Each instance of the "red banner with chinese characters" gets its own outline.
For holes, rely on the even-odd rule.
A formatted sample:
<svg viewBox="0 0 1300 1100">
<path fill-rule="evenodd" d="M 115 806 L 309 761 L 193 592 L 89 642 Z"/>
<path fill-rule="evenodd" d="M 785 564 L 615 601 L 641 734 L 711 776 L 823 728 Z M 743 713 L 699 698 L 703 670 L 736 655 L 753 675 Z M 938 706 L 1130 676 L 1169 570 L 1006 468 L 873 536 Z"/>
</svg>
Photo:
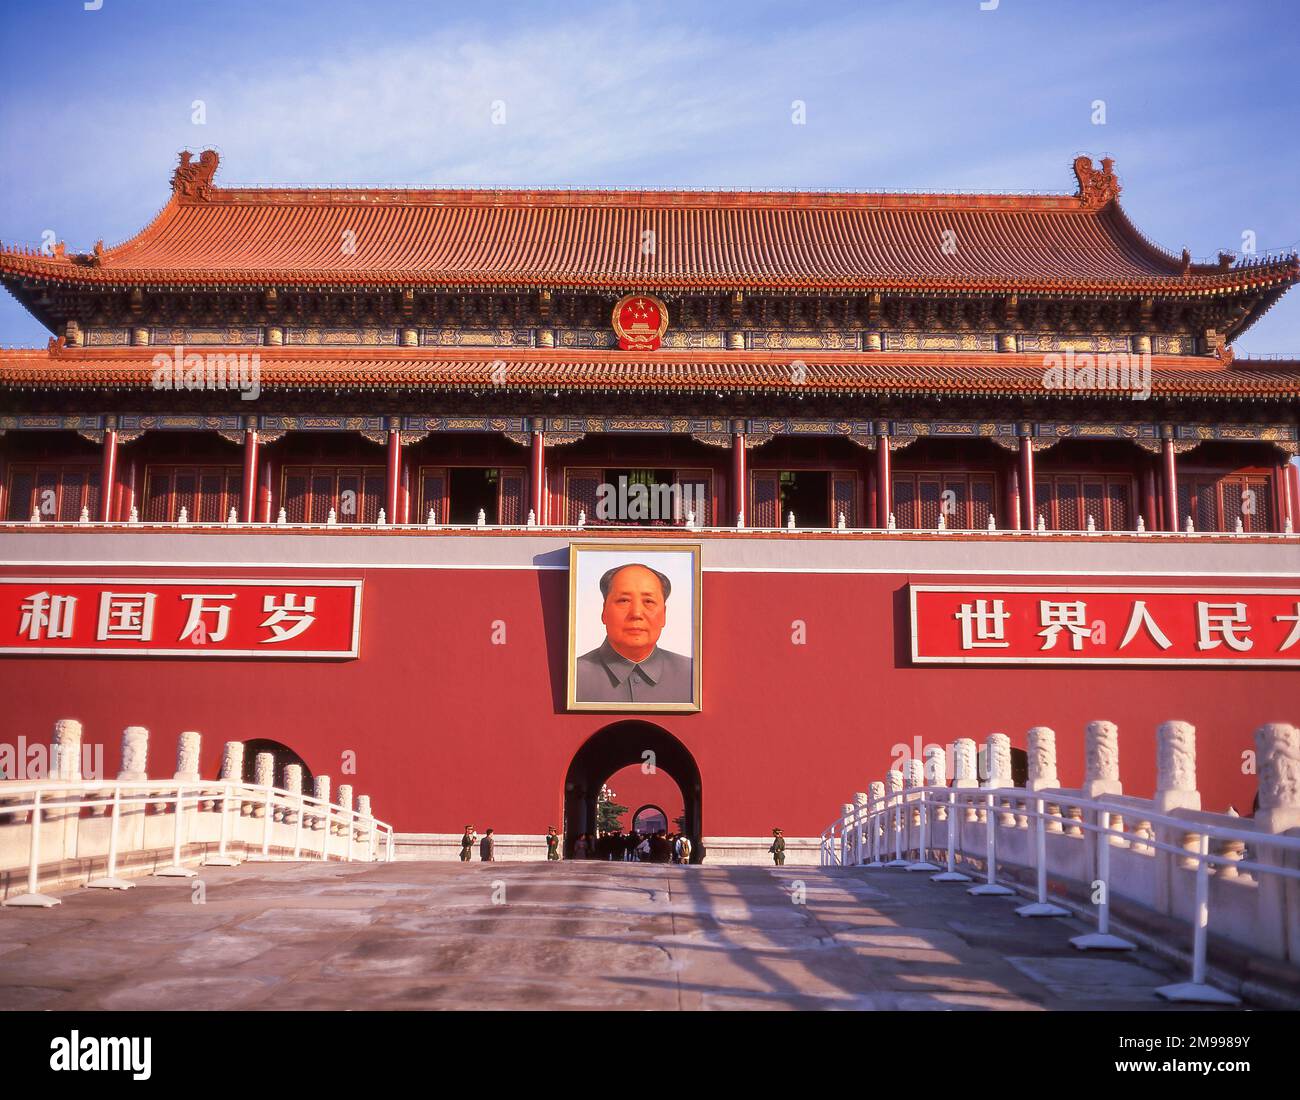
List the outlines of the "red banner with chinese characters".
<svg viewBox="0 0 1300 1100">
<path fill-rule="evenodd" d="M 362 582 L 358 580 L 249 580 L 119 577 L 0 578 L 0 654 L 121 655 L 187 657 L 344 658 L 358 656 Z"/>
<path fill-rule="evenodd" d="M 1300 589 L 1217 588 L 1047 587 L 910 585 L 911 655 L 914 663 L 957 664 L 999 664 L 1300 665 Z"/>
</svg>

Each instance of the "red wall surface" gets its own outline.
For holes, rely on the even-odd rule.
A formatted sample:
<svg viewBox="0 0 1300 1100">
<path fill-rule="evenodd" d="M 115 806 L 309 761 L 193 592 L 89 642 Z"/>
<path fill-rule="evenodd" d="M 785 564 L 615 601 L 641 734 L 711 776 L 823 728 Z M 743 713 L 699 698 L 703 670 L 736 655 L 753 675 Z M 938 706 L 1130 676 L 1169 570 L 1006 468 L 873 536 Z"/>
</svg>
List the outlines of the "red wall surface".
<svg viewBox="0 0 1300 1100">
<path fill-rule="evenodd" d="M 456 832 L 466 821 L 489 822 L 501 833 L 539 833 L 562 820 L 565 773 L 576 750 L 596 731 L 627 716 L 564 712 L 567 574 L 559 569 L 267 569 L 246 575 L 364 578 L 360 659 L 344 661 L 0 656 L 0 741 L 48 742 L 53 721 L 68 716 L 84 722 L 86 743 L 103 743 L 107 775 L 117 774 L 121 728 L 135 723 L 151 730 L 149 774 L 171 775 L 178 732 L 201 731 L 203 775 L 216 776 L 223 741 L 271 738 L 295 748 L 313 770 L 371 795 L 375 814 L 401 831 Z M 1284 669 L 909 667 L 907 655 L 906 583 L 981 583 L 976 576 L 705 572 L 702 713 L 646 716 L 686 744 L 702 774 L 703 834 L 764 836 L 777 824 L 789 835 L 818 834 L 852 795 L 889 769 L 892 746 L 1006 732 L 1022 748 L 1028 726 L 1044 724 L 1057 730 L 1062 784 L 1082 781 L 1084 724 L 1103 717 L 1121 729 L 1121 773 L 1127 792 L 1148 796 L 1154 784 L 1155 725 L 1170 718 L 1190 720 L 1198 730 L 1199 780 L 1206 809 L 1251 811 L 1255 780 L 1241 766 L 1255 728 L 1266 721 L 1300 721 L 1300 672 Z M 221 576 L 220 569 L 150 569 L 116 574 Z M 1113 584 L 1196 584 L 1181 578 L 1107 578 Z M 1209 586 L 1284 584 L 1262 578 L 1232 581 L 1207 577 Z M 793 621 L 806 623 L 806 645 L 791 644 Z M 103 574 L 107 571 L 48 567 L 42 574 Z M 345 776 L 339 765 L 349 751 L 356 755 L 356 775 Z M 492 644 L 495 620 L 506 623 L 506 645 Z M 982 583 L 1034 583 L 1028 576 L 985 578 Z M 2 572 L 31 576 L 31 567 Z"/>
</svg>

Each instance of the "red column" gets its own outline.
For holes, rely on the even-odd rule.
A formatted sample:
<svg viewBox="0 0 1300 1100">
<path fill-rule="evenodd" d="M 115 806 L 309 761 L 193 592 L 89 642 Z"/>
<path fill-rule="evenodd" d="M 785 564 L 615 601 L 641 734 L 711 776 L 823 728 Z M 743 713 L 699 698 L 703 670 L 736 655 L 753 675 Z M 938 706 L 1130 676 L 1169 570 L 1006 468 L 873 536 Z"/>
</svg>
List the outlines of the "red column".
<svg viewBox="0 0 1300 1100">
<path fill-rule="evenodd" d="M 272 458 L 268 457 L 261 464 L 260 489 L 260 519 L 263 524 L 270 524 L 273 519 L 272 510 L 273 462 Z"/>
<path fill-rule="evenodd" d="M 1019 486 L 1021 501 L 1021 520 L 1023 529 L 1033 531 L 1037 529 L 1034 458 L 1031 436 L 1022 436 L 1020 440 L 1020 459 Z"/>
<path fill-rule="evenodd" d="M 876 469 L 877 491 L 877 526 L 883 529 L 888 527 L 889 519 L 893 509 L 892 492 L 892 465 L 888 437 L 882 434 L 877 434 L 877 465 Z"/>
<path fill-rule="evenodd" d="M 747 464 L 744 432 L 733 429 L 732 440 L 732 449 L 733 459 L 731 493 L 732 506 L 731 511 L 738 517 L 736 521 L 738 527 L 748 526 L 747 518 Z"/>
<path fill-rule="evenodd" d="M 1275 528 L 1277 532 L 1285 532 L 1287 519 L 1293 517 L 1294 500 L 1292 496 L 1289 469 L 1291 464 L 1285 460 L 1277 466 L 1275 482 L 1276 496 L 1278 504 Z"/>
<path fill-rule="evenodd" d="M 399 522 L 407 525 L 410 521 L 410 467 L 408 462 L 402 462 L 401 485 L 399 504 Z"/>
<path fill-rule="evenodd" d="M 258 464 L 259 443 L 256 429 L 246 427 L 244 440 L 243 471 L 240 518 L 243 523 L 255 523 L 255 506 Z"/>
<path fill-rule="evenodd" d="M 1300 528 L 1300 469 L 1295 462 L 1288 462 L 1286 468 L 1286 475 L 1289 504 L 1289 515 L 1292 522 L 1293 532 Z M 1285 518 L 1282 526 L 1285 527 Z"/>
<path fill-rule="evenodd" d="M 108 428 L 104 434 L 100 484 L 100 503 L 98 520 L 108 522 L 115 519 L 113 504 L 115 492 L 117 457 L 117 432 L 115 428 Z"/>
<path fill-rule="evenodd" d="M 868 464 L 865 469 L 865 512 L 860 525 L 865 528 L 874 526 L 878 515 L 877 482 L 874 464 Z"/>
<path fill-rule="evenodd" d="M 535 421 L 530 450 L 530 469 L 531 509 L 538 525 L 543 525 L 547 522 L 546 511 L 546 473 L 544 432 L 535 426 L 541 421 Z"/>
<path fill-rule="evenodd" d="M 127 475 L 121 486 L 118 509 L 118 514 L 122 521 L 127 521 L 130 517 L 131 510 L 135 505 L 136 463 L 132 460 L 127 466 Z"/>
<path fill-rule="evenodd" d="M 1006 489 L 1004 505 L 1004 521 L 1000 526 L 1010 530 L 1022 530 L 1021 515 L 1021 504 L 1017 460 L 1012 460 L 1006 476 Z"/>
<path fill-rule="evenodd" d="M 400 429 L 390 428 L 388 438 L 387 465 L 387 476 L 385 514 L 387 523 L 398 523 L 398 495 L 399 491 L 401 452 Z"/>
<path fill-rule="evenodd" d="M 1163 496 L 1166 520 L 1166 531 L 1179 531 L 1177 479 L 1176 463 L 1172 437 L 1162 441 Z"/>
<path fill-rule="evenodd" d="M 1142 508 L 1145 524 L 1148 530 L 1157 530 L 1161 529 L 1160 515 L 1156 487 L 1155 473 L 1151 459 L 1144 455 L 1141 470 L 1143 503 Z"/>
</svg>

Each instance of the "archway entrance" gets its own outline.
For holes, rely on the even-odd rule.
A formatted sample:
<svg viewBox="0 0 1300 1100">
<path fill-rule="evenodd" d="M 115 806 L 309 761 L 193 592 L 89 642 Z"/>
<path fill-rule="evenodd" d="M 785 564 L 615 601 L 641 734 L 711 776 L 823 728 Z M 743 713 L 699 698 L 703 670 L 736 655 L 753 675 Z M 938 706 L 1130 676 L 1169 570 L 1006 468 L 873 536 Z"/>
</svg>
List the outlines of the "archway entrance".
<svg viewBox="0 0 1300 1100">
<path fill-rule="evenodd" d="M 655 833 L 662 831 L 669 831 L 670 825 L 667 813 L 658 805 L 650 803 L 639 808 L 633 813 L 631 821 L 631 831 L 639 835 Z"/>
<path fill-rule="evenodd" d="M 684 832 L 693 842 L 696 854 L 691 861 L 697 861 L 702 827 L 701 776 L 694 758 L 685 745 L 663 728 L 643 720 L 628 720 L 612 723 L 593 734 L 575 754 L 565 777 L 563 831 L 566 855 L 572 858 L 574 841 L 583 833 L 593 838 L 596 831 L 597 799 L 605 782 L 617 771 L 630 765 L 643 765 L 652 761 L 656 770 L 669 776 L 679 789 L 682 799 Z"/>
</svg>

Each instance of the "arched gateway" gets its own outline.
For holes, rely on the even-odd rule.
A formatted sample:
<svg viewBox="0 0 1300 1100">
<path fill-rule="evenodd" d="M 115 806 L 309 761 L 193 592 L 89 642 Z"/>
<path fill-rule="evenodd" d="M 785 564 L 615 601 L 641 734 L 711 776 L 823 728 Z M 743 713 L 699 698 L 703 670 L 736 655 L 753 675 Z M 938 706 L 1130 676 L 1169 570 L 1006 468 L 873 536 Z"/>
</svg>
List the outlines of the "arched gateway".
<svg viewBox="0 0 1300 1100">
<path fill-rule="evenodd" d="M 583 833 L 592 834 L 595 830 L 597 798 L 604 783 L 618 770 L 629 765 L 641 765 L 647 762 L 646 751 L 651 752 L 655 768 L 669 776 L 677 785 L 682 795 L 686 835 L 698 842 L 702 828 L 700 771 L 690 751 L 668 731 L 652 723 L 640 720 L 614 722 L 593 734 L 576 753 L 567 771 L 564 792 L 564 834 L 566 854 L 571 857 L 574 840 Z"/>
</svg>

